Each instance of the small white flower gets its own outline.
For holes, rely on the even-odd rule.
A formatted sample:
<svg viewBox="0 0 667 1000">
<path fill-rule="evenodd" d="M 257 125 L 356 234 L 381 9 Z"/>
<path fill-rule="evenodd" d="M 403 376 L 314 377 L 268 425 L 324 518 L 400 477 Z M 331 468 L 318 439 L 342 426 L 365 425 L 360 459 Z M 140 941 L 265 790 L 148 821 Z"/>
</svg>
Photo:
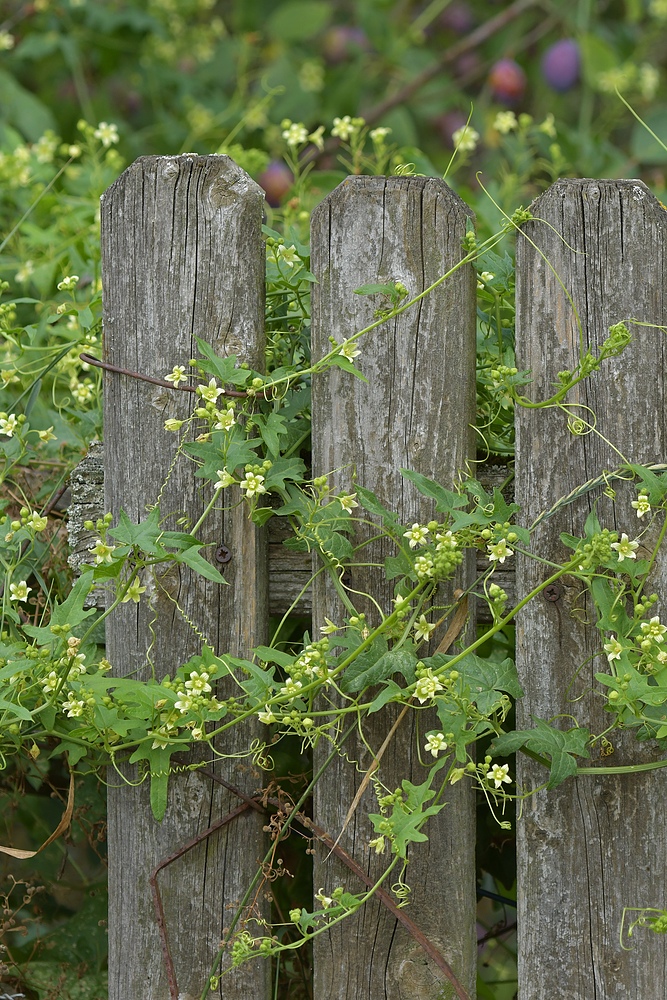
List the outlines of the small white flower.
<svg viewBox="0 0 667 1000">
<path fill-rule="evenodd" d="M 85 705 L 84 701 L 77 699 L 75 693 L 69 690 L 67 700 L 62 703 L 62 708 L 67 711 L 67 717 L 80 717 L 83 713 Z"/>
<path fill-rule="evenodd" d="M 57 285 L 58 290 L 65 291 L 69 291 L 73 290 L 76 286 L 79 280 L 79 276 L 75 274 L 64 277 Z"/>
<path fill-rule="evenodd" d="M 428 527 L 420 525 L 415 522 L 409 530 L 403 533 L 403 537 L 409 538 L 409 546 L 412 550 L 418 546 L 426 544 L 429 533 Z"/>
<path fill-rule="evenodd" d="M 93 134 L 95 138 L 99 139 L 104 147 L 107 148 L 119 141 L 118 128 L 114 123 L 108 123 L 102 120 L 98 125 Z"/>
<path fill-rule="evenodd" d="M 333 120 L 333 126 L 331 130 L 331 135 L 340 139 L 344 142 L 348 141 L 351 137 L 355 135 L 364 124 L 364 120 L 360 118 L 351 118 L 348 114 L 341 118 L 336 116 Z"/>
<path fill-rule="evenodd" d="M 357 346 L 356 342 L 345 339 L 340 347 L 339 353 L 344 357 L 351 360 L 357 357 L 361 354 L 361 350 Z"/>
<path fill-rule="evenodd" d="M 335 623 L 332 622 L 329 618 L 325 617 L 325 625 L 320 627 L 319 631 L 326 635 L 332 634 L 337 631 L 338 627 Z"/>
<path fill-rule="evenodd" d="M 236 481 L 232 475 L 225 469 L 217 470 L 216 474 L 219 476 L 219 480 L 214 485 L 214 489 L 226 488 L 235 483 Z"/>
<path fill-rule="evenodd" d="M 388 127 L 379 127 L 370 131 L 369 135 L 372 141 L 377 145 L 383 145 L 385 139 L 392 131 L 392 129 Z"/>
<path fill-rule="evenodd" d="M 266 493 L 266 488 L 263 484 L 265 479 L 263 475 L 246 471 L 245 476 L 245 481 L 240 484 L 241 490 L 246 490 L 246 497 L 250 498 L 261 494 Z"/>
<path fill-rule="evenodd" d="M 641 623 L 640 628 L 643 634 L 658 643 L 662 643 L 664 640 L 667 627 L 661 624 L 658 616 L 654 616 L 650 621 Z"/>
<path fill-rule="evenodd" d="M 496 561 L 500 563 L 504 563 L 505 559 L 513 555 L 513 551 L 508 547 L 506 539 L 503 538 L 495 544 L 488 544 L 489 561 Z"/>
<path fill-rule="evenodd" d="M 18 426 L 18 421 L 15 414 L 0 414 L 0 434 L 4 434 L 8 437 L 12 437 L 14 432 Z"/>
<path fill-rule="evenodd" d="M 355 499 L 357 494 L 355 493 L 347 495 L 341 495 L 337 498 L 341 505 L 341 506 L 346 512 L 351 513 L 352 509 L 359 506 Z"/>
<path fill-rule="evenodd" d="M 185 687 L 191 694 L 200 693 L 207 693 L 212 690 L 211 686 L 208 682 L 209 678 L 209 674 L 205 671 L 200 674 L 196 671 L 192 671 L 189 678 L 185 683 Z"/>
<path fill-rule="evenodd" d="M 493 123 L 493 128 L 501 134 L 507 134 L 518 127 L 518 122 L 515 113 L 512 111 L 504 111 L 498 113 Z"/>
<path fill-rule="evenodd" d="M 462 152 L 467 151 L 471 152 L 475 150 L 477 146 L 480 137 L 478 132 L 468 125 L 465 125 L 454 131 L 452 135 L 452 142 L 457 149 Z"/>
<path fill-rule="evenodd" d="M 442 732 L 435 732 L 437 733 L 432 733 L 427 736 L 427 741 L 424 748 L 426 752 L 430 752 L 434 758 L 441 752 L 447 749 L 448 745 Z"/>
<path fill-rule="evenodd" d="M 284 119 L 281 124 L 282 132 L 282 138 L 286 141 L 287 145 L 293 148 L 302 144 L 308 140 L 308 129 L 301 123 L 294 123 L 288 119 Z"/>
<path fill-rule="evenodd" d="M 422 639 L 428 641 L 433 630 L 435 629 L 436 625 L 428 623 L 424 614 L 422 614 L 418 620 L 414 635 L 416 640 L 418 641 Z"/>
<path fill-rule="evenodd" d="M 174 386 L 178 386 L 182 382 L 188 382 L 188 377 L 185 373 L 186 371 L 185 366 L 176 365 L 173 368 L 171 373 L 165 376 L 165 380 L 174 384 Z"/>
<path fill-rule="evenodd" d="M 512 780 L 509 776 L 509 765 L 507 764 L 502 765 L 494 764 L 486 775 L 488 780 L 493 780 L 496 788 L 500 788 L 503 783 L 511 783 Z"/>
<path fill-rule="evenodd" d="M 620 658 L 624 650 L 624 648 L 615 636 L 612 635 L 610 641 L 604 644 L 604 650 L 607 655 L 607 658 L 610 663 L 614 660 Z"/>
<path fill-rule="evenodd" d="M 286 696 L 291 699 L 296 697 L 303 686 L 301 681 L 295 681 L 289 678 L 284 686 L 281 688 L 279 693 Z"/>
<path fill-rule="evenodd" d="M 333 898 L 325 895 L 323 888 L 320 888 L 319 892 L 315 894 L 315 898 L 319 901 L 324 909 L 327 909 L 333 903 Z"/>
<path fill-rule="evenodd" d="M 626 533 L 622 533 L 620 542 L 611 543 L 611 548 L 617 551 L 619 564 L 626 558 L 631 559 L 636 559 L 636 554 L 635 550 L 639 547 L 639 541 L 630 541 Z"/>
<path fill-rule="evenodd" d="M 195 703 L 193 696 L 185 691 L 178 691 L 177 696 L 178 700 L 174 703 L 174 707 L 182 714 L 185 714 L 193 708 Z"/>
<path fill-rule="evenodd" d="M 421 704 L 434 697 L 438 690 L 443 690 L 443 686 L 437 678 L 433 676 L 431 668 L 417 681 L 415 688 L 414 695 Z"/>
<path fill-rule="evenodd" d="M 217 421 L 214 425 L 214 430 L 222 430 L 229 431 L 236 423 L 233 409 L 229 408 L 225 410 L 217 412 Z"/>
<path fill-rule="evenodd" d="M 196 390 L 197 394 L 207 401 L 215 403 L 220 395 L 224 394 L 224 389 L 218 386 L 215 378 L 211 378 L 207 386 L 199 385 Z"/>
<path fill-rule="evenodd" d="M 29 593 L 32 589 L 32 588 L 28 586 L 26 581 L 22 580 L 18 584 L 10 583 L 10 600 L 17 601 L 27 601 Z"/>
<path fill-rule="evenodd" d="M 115 549 L 115 545 L 108 545 L 100 540 L 92 547 L 88 551 L 94 555 L 96 564 L 109 563 L 113 562 L 113 556 L 112 554 Z"/>
<path fill-rule="evenodd" d="M 269 706 L 270 705 L 266 705 L 264 711 L 258 713 L 259 721 L 267 725 L 273 723 L 277 721 L 275 716 Z"/>
<path fill-rule="evenodd" d="M 295 263 L 299 263 L 300 259 L 293 243 L 290 247 L 286 247 L 281 243 L 276 249 L 276 254 L 279 259 L 289 267 L 292 268 Z"/>
<path fill-rule="evenodd" d="M 647 495 L 643 493 L 639 494 L 637 501 L 632 501 L 631 505 L 637 512 L 637 517 L 641 518 L 652 509 Z"/>
<path fill-rule="evenodd" d="M 422 580 L 431 578 L 433 574 L 434 564 L 433 559 L 429 556 L 420 555 L 415 559 L 414 568 L 418 579 Z"/>
</svg>

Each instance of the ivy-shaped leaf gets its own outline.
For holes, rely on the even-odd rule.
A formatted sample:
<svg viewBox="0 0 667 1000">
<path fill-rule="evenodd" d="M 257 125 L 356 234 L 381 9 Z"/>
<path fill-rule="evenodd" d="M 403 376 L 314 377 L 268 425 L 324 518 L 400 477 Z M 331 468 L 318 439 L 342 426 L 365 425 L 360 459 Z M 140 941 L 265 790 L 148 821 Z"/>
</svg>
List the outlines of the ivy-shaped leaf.
<svg viewBox="0 0 667 1000">
<path fill-rule="evenodd" d="M 588 729 L 577 727 L 564 731 L 556 729 L 540 719 L 535 719 L 536 726 L 535 730 L 515 731 L 498 736 L 490 745 L 489 752 L 492 756 L 505 756 L 525 747 L 533 752 L 549 756 L 551 763 L 549 780 L 546 788 L 554 788 L 577 771 L 577 757 L 589 758 L 587 746 L 591 738 Z"/>
</svg>

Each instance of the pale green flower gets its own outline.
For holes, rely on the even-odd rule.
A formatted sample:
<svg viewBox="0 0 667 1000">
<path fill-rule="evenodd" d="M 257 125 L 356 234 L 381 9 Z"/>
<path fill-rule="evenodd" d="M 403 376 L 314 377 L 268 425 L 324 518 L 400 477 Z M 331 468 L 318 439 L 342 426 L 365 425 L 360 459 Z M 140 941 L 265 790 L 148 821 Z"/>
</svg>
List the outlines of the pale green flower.
<svg viewBox="0 0 667 1000">
<path fill-rule="evenodd" d="M 434 564 L 433 559 L 429 556 L 420 555 L 415 559 L 414 568 L 418 579 L 429 579 L 433 574 Z"/>
<path fill-rule="evenodd" d="M 473 152 L 476 148 L 480 137 L 478 132 L 469 125 L 465 125 L 454 131 L 452 135 L 452 142 L 457 150 L 461 152 Z"/>
<path fill-rule="evenodd" d="M 379 127 L 370 131 L 369 135 L 372 141 L 377 145 L 383 145 L 386 138 L 392 131 L 392 129 L 388 127 Z"/>
<path fill-rule="evenodd" d="M 48 521 L 47 518 L 37 513 L 36 511 L 32 511 L 25 522 L 25 526 L 31 528 L 36 532 L 44 531 L 47 526 Z"/>
<path fill-rule="evenodd" d="M 6 51 L 10 50 L 14 47 L 15 41 L 15 37 L 10 33 L 4 30 L 0 30 L 0 51 Z"/>
<path fill-rule="evenodd" d="M 10 586 L 10 600 L 15 601 L 27 601 L 29 593 L 33 588 L 29 587 L 26 581 L 23 580 L 16 584 L 11 582 Z"/>
<path fill-rule="evenodd" d="M 292 268 L 295 263 L 299 263 L 300 259 L 293 243 L 290 247 L 286 247 L 281 243 L 276 249 L 276 254 L 279 259 L 289 267 Z"/>
<path fill-rule="evenodd" d="M 76 286 L 79 280 L 79 276 L 75 274 L 69 275 L 63 278 L 57 285 L 58 290 L 65 291 L 70 291 L 77 287 Z"/>
<path fill-rule="evenodd" d="M 228 431 L 236 424 L 234 410 L 229 408 L 224 411 L 218 411 L 217 414 L 218 419 L 214 426 L 214 430 L 223 430 Z"/>
<path fill-rule="evenodd" d="M 119 141 L 118 129 L 115 124 L 102 121 L 98 125 L 93 134 L 95 138 L 99 139 L 104 147 L 107 148 Z"/>
<path fill-rule="evenodd" d="M 15 414 L 5 414 L 0 414 L 0 434 L 4 434 L 8 437 L 12 437 L 14 432 L 18 426 L 18 421 Z"/>
<path fill-rule="evenodd" d="M 441 752 L 445 751 L 448 745 L 442 732 L 436 732 L 427 735 L 427 741 L 424 748 L 426 752 L 430 752 L 434 758 Z"/>
<path fill-rule="evenodd" d="M 326 909 L 330 907 L 334 899 L 325 895 L 323 888 L 320 888 L 319 892 L 315 894 L 315 898 L 319 901 L 324 909 Z"/>
<path fill-rule="evenodd" d="M 246 497 L 249 498 L 265 493 L 267 488 L 263 485 L 265 478 L 262 474 L 247 472 L 245 474 L 245 481 L 240 483 L 240 489 L 246 491 Z"/>
<path fill-rule="evenodd" d="M 351 513 L 352 509 L 359 506 L 355 499 L 356 497 L 356 493 L 346 495 L 341 495 L 337 498 L 341 505 L 341 506 L 346 512 Z"/>
<path fill-rule="evenodd" d="M 215 378 L 211 378 L 207 386 L 198 385 L 196 393 L 204 399 L 209 402 L 215 403 L 220 395 L 224 394 L 224 389 L 218 386 Z"/>
<path fill-rule="evenodd" d="M 493 128 L 501 134 L 507 134 L 518 127 L 518 122 L 515 113 L 511 111 L 498 112 L 493 123 Z"/>
<path fill-rule="evenodd" d="M 46 443 L 52 440 L 56 440 L 57 438 L 53 431 L 53 425 L 45 430 L 38 431 L 38 436 L 42 442 Z"/>
<path fill-rule="evenodd" d="M 658 643 L 662 643 L 664 640 L 667 627 L 661 624 L 658 616 L 655 616 L 650 619 L 650 622 L 642 622 L 640 628 L 643 634 Z"/>
<path fill-rule="evenodd" d="M 414 634 L 416 641 L 423 640 L 428 641 L 432 632 L 437 625 L 428 623 L 428 621 L 423 613 L 418 620 Z"/>
<path fill-rule="evenodd" d="M 486 775 L 488 780 L 493 780 L 496 788 L 500 788 L 503 783 L 511 783 L 512 780 L 509 776 L 509 765 L 507 764 L 502 765 L 494 764 Z"/>
<path fill-rule="evenodd" d="M 138 604 L 140 601 L 140 595 L 146 591 L 146 587 L 140 585 L 140 581 L 137 577 L 129 586 L 125 595 L 122 600 L 122 603 L 126 603 L 132 600 L 133 602 Z"/>
<path fill-rule="evenodd" d="M 632 502 L 631 505 L 637 512 L 637 517 L 641 518 L 652 509 L 647 495 L 643 493 L 638 495 L 638 500 Z"/>
<path fill-rule="evenodd" d="M 630 559 L 636 559 L 636 550 L 639 546 L 639 541 L 630 541 L 626 533 L 622 533 L 620 542 L 611 543 L 611 548 L 617 551 L 618 561 L 622 562 L 625 558 Z"/>
<path fill-rule="evenodd" d="M 419 702 L 423 703 L 433 698 L 438 691 L 443 690 L 443 686 L 437 678 L 433 676 L 432 670 L 429 668 L 426 672 L 417 682 L 415 688 L 414 695 Z"/>
<path fill-rule="evenodd" d="M 352 118 L 348 114 L 341 118 L 336 116 L 333 120 L 333 126 L 331 130 L 331 135 L 340 139 L 345 142 L 358 133 L 365 123 L 364 118 Z"/>
<path fill-rule="evenodd" d="M 93 547 L 88 550 L 90 552 L 94 555 L 96 564 L 109 563 L 113 562 L 113 553 L 115 549 L 115 545 L 108 545 L 101 540 L 99 540 Z"/>
<path fill-rule="evenodd" d="M 356 341 L 350 341 L 346 338 L 340 348 L 339 353 L 348 360 L 352 360 L 360 355 L 361 351 L 357 346 Z"/>
<path fill-rule="evenodd" d="M 282 134 L 282 138 L 286 141 L 287 145 L 293 148 L 298 146 L 307 141 L 308 135 L 308 129 L 301 123 L 294 123 L 288 119 L 284 119 L 281 124 Z"/>
<path fill-rule="evenodd" d="M 607 658 L 610 663 L 614 660 L 620 658 L 624 650 L 624 648 L 615 636 L 612 635 L 609 642 L 604 644 L 603 648 L 607 656 Z"/>
<path fill-rule="evenodd" d="M 179 420 L 172 418 L 170 418 L 165 421 L 164 425 L 164 429 L 170 432 L 174 432 L 179 431 L 185 421 Z"/>
<path fill-rule="evenodd" d="M 420 525 L 415 522 L 409 530 L 403 533 L 403 537 L 409 538 L 409 546 L 412 550 L 418 546 L 426 544 L 429 533 L 428 527 Z"/>
<path fill-rule="evenodd" d="M 337 631 L 338 627 L 335 623 L 332 622 L 329 618 L 325 617 L 325 625 L 320 627 L 320 631 L 325 635 L 332 634 Z"/>
<path fill-rule="evenodd" d="M 550 138 L 556 138 L 557 133 L 555 126 L 555 119 L 553 113 L 548 113 L 543 122 L 538 127 L 538 131 L 546 135 Z"/>
<path fill-rule="evenodd" d="M 182 714 L 185 714 L 193 708 L 195 704 L 195 700 L 193 696 L 184 691 L 177 691 L 177 696 L 178 700 L 174 703 L 174 707 Z"/>
<path fill-rule="evenodd" d="M 62 703 L 62 708 L 67 711 L 67 717 L 79 717 L 83 714 L 85 703 L 83 700 L 79 700 L 74 692 L 69 691 L 67 700 Z"/>
<path fill-rule="evenodd" d="M 276 722 L 276 717 L 268 705 L 266 705 L 264 711 L 258 713 L 259 721 L 267 725 Z"/>
<path fill-rule="evenodd" d="M 174 384 L 174 386 L 178 386 L 182 382 L 188 382 L 188 377 L 185 373 L 186 371 L 185 366 L 177 365 L 173 367 L 173 368 L 171 373 L 165 376 L 165 380 Z"/>
<path fill-rule="evenodd" d="M 226 488 L 235 483 L 236 481 L 232 475 L 225 469 L 217 470 L 216 474 L 219 476 L 219 480 L 214 485 L 214 489 Z"/>
<path fill-rule="evenodd" d="M 189 678 L 185 683 L 185 687 L 191 694 L 200 693 L 209 693 L 212 689 L 209 683 L 209 674 L 204 671 L 200 674 L 196 671 L 192 671 Z"/>
<path fill-rule="evenodd" d="M 506 539 L 504 538 L 495 544 L 489 544 L 488 546 L 489 560 L 504 563 L 505 559 L 513 555 L 513 551 L 508 547 Z"/>
</svg>

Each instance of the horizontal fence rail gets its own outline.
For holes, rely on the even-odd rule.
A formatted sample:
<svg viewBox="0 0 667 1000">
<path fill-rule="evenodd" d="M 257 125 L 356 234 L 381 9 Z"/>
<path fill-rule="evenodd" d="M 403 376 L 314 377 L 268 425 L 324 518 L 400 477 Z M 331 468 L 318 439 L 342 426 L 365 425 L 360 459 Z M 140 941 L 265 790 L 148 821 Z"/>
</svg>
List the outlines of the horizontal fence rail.
<svg viewBox="0 0 667 1000">
<path fill-rule="evenodd" d="M 102 197 L 105 361 L 156 378 L 197 354 L 197 338 L 260 369 L 264 350 L 264 249 L 261 237 L 263 193 L 227 156 L 142 157 Z M 617 940 L 624 906 L 667 906 L 666 773 L 585 776 L 526 798 L 518 818 L 519 998 L 663 1000 L 667 954 L 664 937 L 646 935 L 637 949 L 623 952 Z M 197 771 L 173 775 L 163 824 L 152 818 L 146 786 L 113 782 L 109 792 L 110 1000 L 200 997 L 221 937 L 265 853 L 264 819 L 247 805 L 263 780 L 246 761 L 210 764 L 213 780 Z M 313 474 L 335 471 L 340 487 L 352 486 L 352 472 L 406 523 L 430 518 L 428 504 L 397 473 L 407 467 L 451 486 L 474 462 L 475 275 L 468 264 L 422 302 L 366 337 L 358 363 L 368 386 L 336 368 L 313 378 Z M 551 394 L 559 371 L 574 368 L 581 348 L 598 346 L 613 322 L 665 323 L 665 211 L 639 181 L 559 181 L 536 202 L 517 249 L 517 365 L 532 372 L 535 400 Z M 446 791 L 447 805 L 429 827 L 430 842 L 410 857 L 411 931 L 389 907 L 375 903 L 316 940 L 312 989 L 314 1000 L 434 1000 L 475 995 L 475 799 L 464 781 Z M 426 178 L 349 178 L 318 207 L 312 220 L 313 358 L 373 321 L 374 299 L 353 294 L 361 284 L 401 280 L 414 295 L 460 261 L 469 211 L 442 181 Z M 233 496 L 206 524 L 204 542 L 224 544 L 231 554 L 224 588 L 193 576 L 183 565 L 158 578 L 150 605 L 123 604 L 107 621 L 108 656 L 118 674 L 164 675 L 189 658 L 203 634 L 216 651 L 244 656 L 266 639 L 267 615 L 284 612 L 312 571 L 307 560 L 282 548 L 280 536 L 255 527 Z M 620 464 L 608 440 L 631 462 L 664 462 L 666 445 L 664 340 L 647 326 L 627 350 L 569 397 L 575 410 L 518 410 L 515 490 L 526 526 L 577 485 Z M 99 451 L 73 479 L 73 533 L 81 550 L 88 547 L 81 524 L 95 513 L 95 477 L 105 482 L 105 508 L 140 520 L 160 493 L 162 512 L 197 521 L 207 501 L 189 463 L 174 461 L 175 438 L 164 431 L 164 420 L 188 416 L 188 396 L 109 372 L 105 374 L 104 476 Z M 517 661 L 526 697 L 518 706 L 520 728 L 529 728 L 537 718 L 603 730 L 602 700 L 593 694 L 598 639 L 579 590 L 565 579 L 556 600 L 532 602 L 517 623 Z M 372 794 L 368 788 L 339 844 L 357 867 L 344 866 L 323 841 L 316 845 L 313 884 L 361 889 L 379 870 L 369 848 Z M 313 826 L 335 841 L 371 757 L 362 745 L 349 746 L 359 771 L 341 758 L 325 773 L 314 796 Z M 556 562 L 564 558 L 560 532 L 578 533 L 594 502 L 601 517 L 614 516 L 599 488 L 545 520 L 538 538 L 539 555 Z M 273 998 L 270 964 L 257 961 L 224 975 L 211 996 Z M 412 723 L 406 718 L 380 768 L 386 786 L 419 772 Z M 318 625 L 338 614 L 338 596 L 318 581 L 296 610 Z M 656 760 L 656 748 L 615 733 L 613 764 Z M 525 595 L 549 573 L 548 567 L 517 555 L 516 594 Z M 375 752 L 399 714 L 387 705 L 368 732 Z M 545 777 L 530 760 L 518 765 L 518 788 L 531 792 Z M 630 531 L 635 514 L 621 484 L 617 531 Z M 362 566 L 349 586 L 378 594 L 377 573 Z M 571 434 L 572 419 L 595 411 L 599 433 Z M 653 568 L 650 589 L 665 592 L 664 557 Z M 476 567 L 464 564 L 455 586 L 469 586 Z M 373 541 L 367 563 L 383 562 L 382 544 Z M 150 885 L 159 887 L 162 909 L 156 912 Z"/>
</svg>

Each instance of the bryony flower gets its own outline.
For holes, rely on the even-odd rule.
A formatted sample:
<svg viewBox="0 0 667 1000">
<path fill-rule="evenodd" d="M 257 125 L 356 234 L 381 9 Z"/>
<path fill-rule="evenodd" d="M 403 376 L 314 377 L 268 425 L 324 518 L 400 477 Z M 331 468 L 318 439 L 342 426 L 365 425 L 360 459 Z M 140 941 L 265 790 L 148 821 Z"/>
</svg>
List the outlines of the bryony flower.
<svg viewBox="0 0 667 1000">
<path fill-rule="evenodd" d="M 100 540 L 96 544 L 96 545 L 88 550 L 90 552 L 94 555 L 96 564 L 110 563 L 114 560 L 112 554 L 115 549 L 115 545 L 108 545 Z"/>
<path fill-rule="evenodd" d="M 415 522 L 409 530 L 403 533 L 403 537 L 409 538 L 409 547 L 413 549 L 420 545 L 425 545 L 429 534 L 429 527 L 422 526 Z"/>
<path fill-rule="evenodd" d="M 486 776 L 488 780 L 493 780 L 496 788 L 500 788 L 503 783 L 511 783 L 512 780 L 509 776 L 509 765 L 507 764 L 502 765 L 494 764 L 487 773 Z"/>
<path fill-rule="evenodd" d="M 36 511 L 32 511 L 25 522 L 25 526 L 31 528 L 36 532 L 42 532 L 47 526 L 48 521 L 46 517 L 37 513 Z"/>
<path fill-rule="evenodd" d="M 416 640 L 418 641 L 422 639 L 428 641 L 433 630 L 435 629 L 436 625 L 428 623 L 428 621 L 423 613 L 418 620 L 414 635 Z"/>
<path fill-rule="evenodd" d="M 345 511 L 349 513 L 355 508 L 359 506 L 355 499 L 356 497 L 356 493 L 346 495 L 341 495 L 336 498 L 340 501 L 341 506 Z"/>
<path fill-rule="evenodd" d="M 501 134 L 507 134 L 518 127 L 518 122 L 515 113 L 512 111 L 504 111 L 498 113 L 493 123 L 493 128 Z"/>
<path fill-rule="evenodd" d="M 326 635 L 331 634 L 337 631 L 338 627 L 335 623 L 332 622 L 329 618 L 325 617 L 325 625 L 320 627 L 319 631 Z"/>
<path fill-rule="evenodd" d="M 185 373 L 185 366 L 176 365 L 173 368 L 171 373 L 165 376 L 165 380 L 174 384 L 174 386 L 178 386 L 182 382 L 188 382 L 188 377 Z"/>
<path fill-rule="evenodd" d="M 631 505 L 637 512 L 637 517 L 641 518 L 652 509 L 647 495 L 643 493 L 639 494 L 637 501 L 632 501 Z"/>
<path fill-rule="evenodd" d="M 57 285 L 58 290 L 65 291 L 69 291 L 73 290 L 76 286 L 79 280 L 79 276 L 75 274 L 64 277 Z"/>
<path fill-rule="evenodd" d="M 434 733 L 428 734 L 426 743 L 424 748 L 426 752 L 430 752 L 434 758 L 441 752 L 447 749 L 448 744 L 446 743 L 444 735 L 441 731 Z"/>
<path fill-rule="evenodd" d="M 245 490 L 247 498 L 266 493 L 266 487 L 263 485 L 265 477 L 260 474 L 249 472 L 245 472 L 245 481 L 240 484 L 241 490 Z"/>
<path fill-rule="evenodd" d="M 95 138 L 99 139 L 104 147 L 107 148 L 119 141 L 118 128 L 114 123 L 108 123 L 102 120 L 98 125 L 93 134 Z"/>
<path fill-rule="evenodd" d="M 272 711 L 267 704 L 264 711 L 258 713 L 259 721 L 267 725 L 277 721 L 275 716 Z"/>
<path fill-rule="evenodd" d="M 6 415 L 8 414 L 0 414 L 0 434 L 3 434 L 9 437 L 12 437 L 14 432 L 18 426 L 18 421 L 15 414 Z"/>
<path fill-rule="evenodd" d="M 165 421 L 164 425 L 164 429 L 170 432 L 175 432 L 179 430 L 185 421 L 173 418 L 170 418 Z"/>
<path fill-rule="evenodd" d="M 616 659 L 620 659 L 623 652 L 624 648 L 615 636 L 611 636 L 610 642 L 604 644 L 603 648 L 607 656 L 608 661 L 611 662 Z"/>
<path fill-rule="evenodd" d="M 67 711 L 67 717 L 80 717 L 83 713 L 85 705 L 84 701 L 77 699 L 74 692 L 70 691 L 68 694 L 68 699 L 62 703 L 62 708 Z"/>
<path fill-rule="evenodd" d="M 207 386 L 199 385 L 196 390 L 197 394 L 207 401 L 215 403 L 220 395 L 224 394 L 224 389 L 218 386 L 215 378 L 211 378 Z"/>
<path fill-rule="evenodd" d="M 665 632 L 667 632 L 667 627 L 661 624 L 658 616 L 654 616 L 650 621 L 641 623 L 640 628 L 643 634 L 651 638 L 658 643 L 664 642 Z"/>
<path fill-rule="evenodd" d="M 299 262 L 300 260 L 294 244 L 289 247 L 285 247 L 282 243 L 276 249 L 276 254 L 279 259 L 289 267 L 292 268 L 294 264 Z"/>
<path fill-rule="evenodd" d="M 141 585 L 139 580 L 137 577 L 129 586 L 121 603 L 126 603 L 132 600 L 133 602 L 138 604 L 140 601 L 140 595 L 146 591 L 146 587 Z"/>
<path fill-rule="evenodd" d="M 222 430 L 229 431 L 236 422 L 234 412 L 231 408 L 223 411 L 218 411 L 218 419 L 214 426 L 214 430 Z"/>
<path fill-rule="evenodd" d="M 45 443 L 52 440 L 56 440 L 56 436 L 53 432 L 53 425 L 45 430 L 38 431 L 38 436 L 41 441 Z"/>
<path fill-rule="evenodd" d="M 319 892 L 315 894 L 315 898 L 319 901 L 324 909 L 326 909 L 331 905 L 333 901 L 332 897 L 329 897 L 324 894 L 323 888 L 320 888 Z"/>
<path fill-rule="evenodd" d="M 382 145 L 385 139 L 392 131 L 392 129 L 388 127 L 379 127 L 370 131 L 369 135 L 371 139 L 375 144 Z"/>
<path fill-rule="evenodd" d="M 28 586 L 26 581 L 23 580 L 16 584 L 11 582 L 10 586 L 10 600 L 17 601 L 25 601 L 28 599 L 28 595 L 32 588 Z"/>
<path fill-rule="evenodd" d="M 478 132 L 467 124 L 455 130 L 452 135 L 452 142 L 457 150 L 461 152 L 467 151 L 471 152 L 475 150 L 480 137 Z"/>
<path fill-rule="evenodd" d="M 325 129 L 324 125 L 320 125 L 319 127 L 308 135 L 308 140 L 314 144 L 319 150 L 323 150 L 324 144 L 323 136 Z"/>
<path fill-rule="evenodd" d="M 506 539 L 503 538 L 494 545 L 490 544 L 488 546 L 489 557 L 490 561 L 496 561 L 503 564 L 506 558 L 513 555 L 513 551 L 508 547 Z"/>
<path fill-rule="evenodd" d="M 340 355 L 341 355 L 349 360 L 351 360 L 357 357 L 361 354 L 361 350 L 357 346 L 356 342 L 345 339 L 339 350 Z"/>
<path fill-rule="evenodd" d="M 611 543 L 611 548 L 617 551 L 618 561 L 622 562 L 625 558 L 630 559 L 636 559 L 636 550 L 639 546 L 639 542 L 635 540 L 634 541 L 630 541 L 626 533 L 622 533 L 620 542 Z"/>
<path fill-rule="evenodd" d="M 191 694 L 198 693 L 208 693 L 212 690 L 211 686 L 208 682 L 209 678 L 209 674 L 204 671 L 200 674 L 196 671 L 192 671 L 189 678 L 185 683 L 185 687 Z"/>
<path fill-rule="evenodd" d="M 433 676 L 431 668 L 417 681 L 415 688 L 414 695 L 417 699 L 422 704 L 434 697 L 438 690 L 443 690 L 443 686 L 437 678 Z"/>
<path fill-rule="evenodd" d="M 280 694 L 294 699 L 298 694 L 303 685 L 301 681 L 295 681 L 289 678 L 284 686 L 280 690 Z"/>
<path fill-rule="evenodd" d="M 178 700 L 174 703 L 174 706 L 181 714 L 185 714 L 194 707 L 194 700 L 192 696 L 184 691 L 178 691 L 177 696 Z"/>
<path fill-rule="evenodd" d="M 232 475 L 225 469 L 217 470 L 216 474 L 218 475 L 219 479 L 214 485 L 214 489 L 226 488 L 235 483 L 236 481 Z"/>
</svg>

